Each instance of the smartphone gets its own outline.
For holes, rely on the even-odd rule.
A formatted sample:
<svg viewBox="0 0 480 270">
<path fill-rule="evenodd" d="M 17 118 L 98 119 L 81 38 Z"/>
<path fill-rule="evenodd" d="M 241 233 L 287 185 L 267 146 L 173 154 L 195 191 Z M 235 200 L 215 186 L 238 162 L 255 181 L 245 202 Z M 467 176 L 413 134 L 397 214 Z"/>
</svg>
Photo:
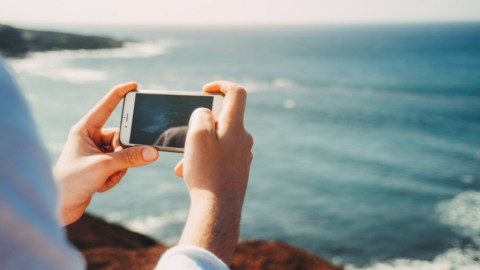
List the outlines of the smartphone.
<svg viewBox="0 0 480 270">
<path fill-rule="evenodd" d="M 210 109 L 216 118 L 218 117 L 222 108 L 223 100 L 223 96 L 219 95 L 210 95 L 199 92 L 181 91 L 136 90 L 128 93 L 124 98 L 120 130 L 120 142 L 123 146 L 148 145 L 153 146 L 162 151 L 177 152 L 183 152 L 190 116 L 194 110 L 201 107 Z"/>
</svg>

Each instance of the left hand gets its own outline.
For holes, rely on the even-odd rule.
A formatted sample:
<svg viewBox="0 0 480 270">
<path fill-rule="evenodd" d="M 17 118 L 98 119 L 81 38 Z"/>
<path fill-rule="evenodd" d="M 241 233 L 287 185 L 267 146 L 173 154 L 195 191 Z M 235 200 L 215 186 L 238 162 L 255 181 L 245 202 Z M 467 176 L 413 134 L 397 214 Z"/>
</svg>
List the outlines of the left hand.
<svg viewBox="0 0 480 270">
<path fill-rule="evenodd" d="M 158 152 L 155 148 L 148 146 L 140 146 L 123 149 L 119 142 L 119 129 L 101 129 L 117 105 L 128 92 L 137 88 L 137 84 L 133 82 L 116 86 L 89 112 L 76 124 L 70 130 L 66 143 L 57 163 L 52 171 L 61 189 L 61 217 L 65 225 L 71 224 L 80 218 L 91 201 L 93 194 L 110 190 L 122 179 L 128 168 L 145 165 L 158 159 Z"/>
</svg>

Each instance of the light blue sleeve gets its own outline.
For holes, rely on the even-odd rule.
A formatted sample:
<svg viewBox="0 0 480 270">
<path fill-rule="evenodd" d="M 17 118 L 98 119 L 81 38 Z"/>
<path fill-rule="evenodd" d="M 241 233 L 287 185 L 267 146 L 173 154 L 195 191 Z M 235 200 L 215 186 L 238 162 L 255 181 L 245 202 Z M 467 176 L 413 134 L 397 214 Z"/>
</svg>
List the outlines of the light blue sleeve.
<svg viewBox="0 0 480 270">
<path fill-rule="evenodd" d="M 5 67 L 2 59 L 0 57 L 0 269 L 85 269 L 85 264 L 81 255 L 67 240 L 65 232 L 61 227 L 58 212 L 58 195 L 51 171 L 51 166 L 46 152 L 36 130 L 34 123 L 18 87 Z"/>
<path fill-rule="evenodd" d="M 177 245 L 166 252 L 161 258 L 155 270 L 174 270 L 178 269 L 187 270 L 229 270 L 228 266 L 216 256 L 212 253 L 204 249 L 198 247 L 187 245 Z"/>
</svg>

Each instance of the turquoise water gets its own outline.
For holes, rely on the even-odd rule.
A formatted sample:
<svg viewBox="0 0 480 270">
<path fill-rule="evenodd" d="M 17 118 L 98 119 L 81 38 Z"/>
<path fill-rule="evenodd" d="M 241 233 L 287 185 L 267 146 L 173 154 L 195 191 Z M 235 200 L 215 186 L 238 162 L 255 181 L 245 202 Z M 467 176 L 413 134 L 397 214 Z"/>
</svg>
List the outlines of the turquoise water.
<svg viewBox="0 0 480 270">
<path fill-rule="evenodd" d="M 356 267 L 383 268 L 381 261 L 394 268 L 398 264 L 416 269 L 412 264 L 421 262 L 429 269 L 437 269 L 446 262 L 457 269 L 477 269 L 480 247 L 480 23 L 464 24 L 334 26 L 312 27 L 215 28 L 101 27 L 65 27 L 61 29 L 83 33 L 108 35 L 137 40 L 123 49 L 92 52 L 59 52 L 35 54 L 26 59 L 9 61 L 23 87 L 53 160 L 58 156 L 69 129 L 113 84 L 136 79 L 144 89 L 200 90 L 204 83 L 220 78 L 244 84 L 249 92 L 245 125 L 255 138 L 254 157 L 242 224 L 242 238 L 274 239 L 290 242 L 336 262 Z M 89 211 L 171 244 L 177 240 L 187 214 L 189 202 L 183 182 L 174 176 L 173 167 L 181 158 L 180 154 L 161 153 L 158 163 L 139 169 L 131 169 L 120 185 L 111 192 L 96 195 Z M 119 126 L 120 114 L 118 109 L 109 122 L 109 126 Z"/>
</svg>

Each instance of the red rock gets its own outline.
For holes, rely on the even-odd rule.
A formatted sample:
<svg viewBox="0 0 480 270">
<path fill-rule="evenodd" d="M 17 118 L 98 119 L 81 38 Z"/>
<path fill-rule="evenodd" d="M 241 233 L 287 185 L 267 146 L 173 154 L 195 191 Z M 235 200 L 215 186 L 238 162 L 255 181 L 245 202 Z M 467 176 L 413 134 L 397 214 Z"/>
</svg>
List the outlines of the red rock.
<svg viewBox="0 0 480 270">
<path fill-rule="evenodd" d="M 88 265 L 88 269 L 100 269 L 104 270 L 123 269 L 153 269 L 161 256 L 168 247 L 147 236 L 127 230 L 121 226 L 107 222 L 86 213 L 79 221 L 67 227 L 67 235 L 70 240 L 84 255 Z M 286 243 L 274 241 L 251 240 L 242 242 L 237 247 L 230 266 L 232 270 L 247 269 L 251 270 L 262 269 L 288 269 L 303 270 L 312 269 L 325 270 L 342 269 L 311 253 Z"/>
<path fill-rule="evenodd" d="M 275 241 L 249 240 L 251 241 L 242 241 L 237 247 L 232 261 L 231 268 L 232 270 L 243 269 L 298 269 L 313 269 L 320 270 L 343 269 L 332 264 L 309 252 L 286 243 Z"/>
</svg>

